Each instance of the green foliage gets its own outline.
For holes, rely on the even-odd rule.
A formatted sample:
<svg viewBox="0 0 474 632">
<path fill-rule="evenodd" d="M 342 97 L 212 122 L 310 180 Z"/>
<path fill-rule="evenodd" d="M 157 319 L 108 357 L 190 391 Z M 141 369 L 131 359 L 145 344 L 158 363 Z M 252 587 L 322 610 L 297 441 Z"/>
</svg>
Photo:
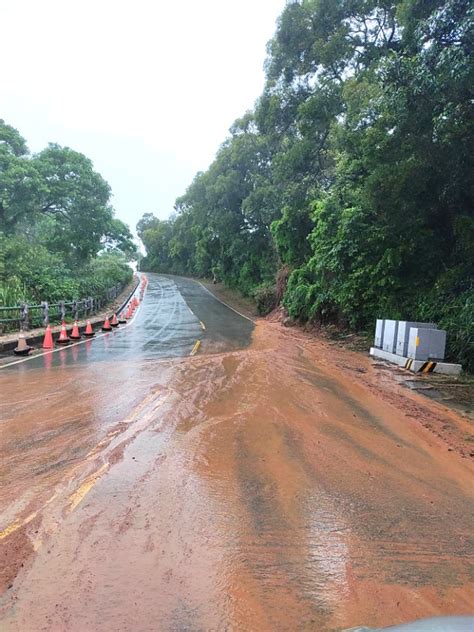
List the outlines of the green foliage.
<svg viewBox="0 0 474 632">
<path fill-rule="evenodd" d="M 72 268 L 68 267 L 59 254 L 50 253 L 43 245 L 31 245 L 26 238 L 17 236 L 7 241 L 6 258 L 8 262 L 8 278 L 4 283 L 4 288 L 10 288 L 10 301 L 15 297 L 37 304 L 43 300 L 51 302 L 62 300 L 70 300 L 92 296 L 100 296 L 107 289 L 116 284 L 129 282 L 132 277 L 132 271 L 124 254 L 119 252 L 105 252 L 91 260 L 89 263 Z M 9 305 L 19 304 L 11 301 Z"/>
<path fill-rule="evenodd" d="M 254 297 L 266 311 L 277 270 L 284 270 L 288 283 L 282 300 L 291 317 L 371 331 L 375 317 L 435 320 L 448 331 L 449 355 L 472 370 L 474 366 L 472 300 L 474 280 L 474 121 L 473 5 L 469 0 L 295 0 L 286 4 L 278 23 L 277 32 L 269 44 L 265 88 L 254 109 L 235 122 L 208 171 L 199 174 L 175 207 L 178 215 L 143 238 L 148 253 L 147 264 L 153 268 L 185 274 L 212 275 Z"/>
<path fill-rule="evenodd" d="M 265 283 L 256 287 L 253 292 L 253 297 L 256 303 L 258 310 L 261 315 L 265 315 L 271 312 L 277 306 L 277 294 L 275 284 L 269 283 Z"/>
<path fill-rule="evenodd" d="M 78 279 L 78 296 L 99 296 L 105 293 L 105 291 L 114 285 L 120 284 L 124 285 L 132 280 L 133 272 L 127 262 L 127 258 L 122 252 L 105 252 L 92 260 L 82 271 Z"/>
<path fill-rule="evenodd" d="M 6 258 L 8 265 L 8 281 L 17 280 L 28 289 L 28 293 L 34 303 L 46 300 L 53 302 L 64 299 L 77 297 L 78 285 L 76 280 L 71 277 L 71 273 L 60 256 L 49 252 L 45 246 L 38 244 L 31 244 L 25 236 L 14 236 L 7 239 Z"/>
<path fill-rule="evenodd" d="M 0 306 L 16 306 L 26 302 L 31 302 L 25 285 L 17 278 L 13 277 L 8 281 L 4 281 L 0 280 Z"/>
<path fill-rule="evenodd" d="M 52 144 L 37 155 L 30 156 L 25 141 L 15 129 L 0 120 L 0 294 L 2 303 L 13 305 L 24 300 L 35 303 L 44 300 L 51 302 L 79 298 L 101 292 L 119 282 L 125 282 L 131 278 L 131 270 L 126 262 L 136 256 L 136 248 L 128 227 L 115 217 L 110 202 L 110 187 L 94 169 L 91 161 L 78 152 Z"/>
</svg>

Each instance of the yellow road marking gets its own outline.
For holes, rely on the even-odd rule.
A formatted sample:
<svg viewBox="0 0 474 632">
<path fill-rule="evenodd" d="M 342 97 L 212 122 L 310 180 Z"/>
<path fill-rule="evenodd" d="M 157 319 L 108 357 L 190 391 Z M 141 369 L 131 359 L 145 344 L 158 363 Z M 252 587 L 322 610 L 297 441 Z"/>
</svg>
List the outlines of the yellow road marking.
<svg viewBox="0 0 474 632">
<path fill-rule="evenodd" d="M 20 528 L 24 526 L 33 520 L 38 514 L 37 510 L 31 514 L 21 522 L 15 522 L 10 525 L 4 530 L 0 532 L 0 540 L 6 537 Z"/>
<path fill-rule="evenodd" d="M 17 521 L 13 523 L 0 532 L 0 540 L 6 537 L 20 528 L 26 525 L 34 519 L 38 515 L 39 511 L 35 511 L 25 518 L 23 521 L 19 522 Z M 57 496 L 57 491 L 46 501 L 43 508 L 50 504 Z"/>
<path fill-rule="evenodd" d="M 200 325 L 202 329 L 202 330 L 206 330 L 206 328 L 205 324 L 201 321 L 200 320 Z"/>
<path fill-rule="evenodd" d="M 10 525 L 6 528 L 4 530 L 0 531 L 0 539 L 2 539 L 14 532 L 21 527 L 24 523 L 15 522 Z"/>
<path fill-rule="evenodd" d="M 97 471 L 90 475 L 84 482 L 69 498 L 69 512 L 73 511 L 92 488 L 100 477 L 111 465 L 107 463 L 100 467 Z M 0 540 L 5 538 L 32 521 L 47 506 L 57 497 L 58 492 L 55 492 L 45 503 L 41 509 L 32 513 L 21 522 L 17 521 L 12 523 L 4 529 L 0 531 Z M 129 424 L 133 422 L 141 411 L 156 397 L 156 391 L 147 395 L 144 399 L 123 422 Z M 98 448 L 104 446 L 107 440 L 104 439 L 86 455 L 86 458 L 94 456 Z M 154 408 L 146 417 L 149 418 L 155 414 L 157 407 L 162 405 L 166 401 L 166 397 L 159 400 Z M 122 431 L 116 430 L 108 433 L 108 437 L 112 439 Z M 194 347 L 197 351 L 201 342 L 198 340 Z M 161 391 L 158 396 L 162 396 Z"/>
<path fill-rule="evenodd" d="M 197 352 L 198 351 L 201 344 L 201 341 L 199 340 L 197 340 L 190 354 L 190 356 L 194 356 Z"/>
<path fill-rule="evenodd" d="M 99 468 L 96 472 L 89 476 L 79 488 L 70 496 L 69 501 L 69 512 L 73 511 L 79 504 L 95 484 L 100 476 L 108 469 L 109 465 L 106 463 Z"/>
</svg>

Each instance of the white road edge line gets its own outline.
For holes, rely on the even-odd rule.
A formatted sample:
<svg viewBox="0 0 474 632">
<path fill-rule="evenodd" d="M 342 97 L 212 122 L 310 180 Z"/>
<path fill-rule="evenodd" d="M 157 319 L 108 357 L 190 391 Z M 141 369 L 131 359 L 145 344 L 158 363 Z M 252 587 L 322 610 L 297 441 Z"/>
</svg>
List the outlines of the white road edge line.
<svg viewBox="0 0 474 632">
<path fill-rule="evenodd" d="M 255 321 L 251 318 L 243 314 L 237 310 L 220 299 L 215 295 L 199 281 L 194 281 L 197 283 L 217 301 L 219 302 L 243 318 L 248 320 L 254 324 L 255 324 Z"/>
<path fill-rule="evenodd" d="M 97 339 L 115 332 L 100 332 L 93 337 L 89 338 L 73 343 L 71 343 L 63 347 L 59 347 L 49 351 L 47 351 L 5 364 L 0 366 L 0 370 L 6 368 L 44 356 L 83 344 Z M 141 300 L 139 306 L 135 312 L 132 319 L 124 325 L 121 325 L 117 331 L 121 331 L 130 325 L 132 325 L 141 308 L 142 302 Z M 144 296 L 146 295 L 147 287 L 144 292 Z"/>
</svg>

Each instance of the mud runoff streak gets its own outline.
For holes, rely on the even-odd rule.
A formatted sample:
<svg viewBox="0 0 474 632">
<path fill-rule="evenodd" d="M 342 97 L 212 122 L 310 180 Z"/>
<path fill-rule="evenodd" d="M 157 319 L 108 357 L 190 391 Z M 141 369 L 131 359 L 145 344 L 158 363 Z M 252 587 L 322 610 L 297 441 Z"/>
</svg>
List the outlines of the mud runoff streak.
<svg viewBox="0 0 474 632">
<path fill-rule="evenodd" d="M 83 345 L 0 370 L 1 409 L 0 476 L 0 627 L 2 631 L 231 630 L 334 630 L 357 625 L 385 625 L 438 614 L 469 613 L 474 596 L 468 570 L 472 569 L 472 469 L 468 462 L 411 417 L 335 367 L 332 353 L 318 343 L 268 322 L 253 324 L 219 303 L 199 284 L 183 279 L 150 275 L 149 290 L 133 325 Z M 438 404 L 424 403 L 424 415 L 439 414 Z M 446 412 L 448 423 L 464 428 L 455 414 Z M 197 339 L 203 343 L 198 353 L 189 357 Z"/>
</svg>

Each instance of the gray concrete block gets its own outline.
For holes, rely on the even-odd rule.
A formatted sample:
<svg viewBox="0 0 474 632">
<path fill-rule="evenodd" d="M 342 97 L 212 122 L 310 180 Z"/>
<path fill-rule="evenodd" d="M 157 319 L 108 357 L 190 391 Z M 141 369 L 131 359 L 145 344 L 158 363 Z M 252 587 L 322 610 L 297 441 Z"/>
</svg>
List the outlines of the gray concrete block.
<svg viewBox="0 0 474 632">
<path fill-rule="evenodd" d="M 446 335 L 446 331 L 436 329 L 416 328 L 410 329 L 407 357 L 416 360 L 425 361 L 430 359 L 435 360 L 443 360 L 445 355 Z"/>
<path fill-rule="evenodd" d="M 377 319 L 376 321 L 376 325 L 374 342 L 374 346 L 381 349 L 382 347 L 383 342 L 384 326 L 385 323 L 384 319 Z"/>
<path fill-rule="evenodd" d="M 413 328 L 420 328 L 437 329 L 437 325 L 433 323 L 428 323 L 409 321 L 399 321 L 398 327 L 397 340 L 395 351 L 398 355 L 407 356 L 409 339 L 410 329 Z"/>
<path fill-rule="evenodd" d="M 386 319 L 385 321 L 384 328 L 383 340 L 382 349 L 387 352 L 391 353 L 395 353 L 396 347 L 398 328 L 398 321 Z"/>
</svg>

